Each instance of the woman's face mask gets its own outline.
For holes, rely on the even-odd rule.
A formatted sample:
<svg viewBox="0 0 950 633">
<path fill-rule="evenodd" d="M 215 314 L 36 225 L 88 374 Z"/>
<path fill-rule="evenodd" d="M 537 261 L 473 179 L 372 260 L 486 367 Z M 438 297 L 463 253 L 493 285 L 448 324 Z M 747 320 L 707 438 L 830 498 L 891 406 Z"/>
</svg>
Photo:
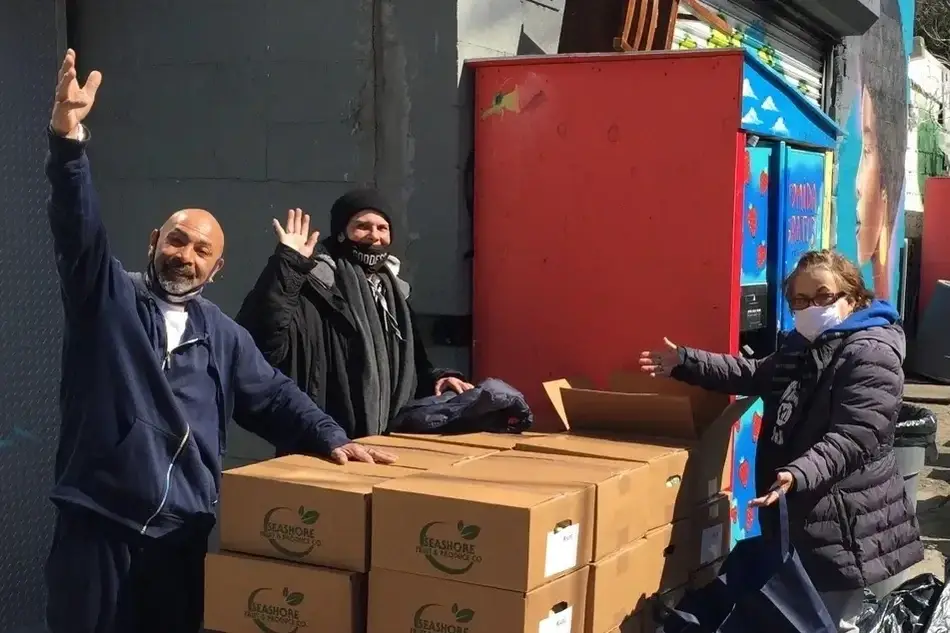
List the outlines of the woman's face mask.
<svg viewBox="0 0 950 633">
<path fill-rule="evenodd" d="M 810 341 L 814 341 L 823 333 L 840 325 L 844 320 L 840 304 L 845 299 L 841 299 L 827 306 L 811 306 L 794 312 L 794 324 L 797 331 Z"/>
</svg>

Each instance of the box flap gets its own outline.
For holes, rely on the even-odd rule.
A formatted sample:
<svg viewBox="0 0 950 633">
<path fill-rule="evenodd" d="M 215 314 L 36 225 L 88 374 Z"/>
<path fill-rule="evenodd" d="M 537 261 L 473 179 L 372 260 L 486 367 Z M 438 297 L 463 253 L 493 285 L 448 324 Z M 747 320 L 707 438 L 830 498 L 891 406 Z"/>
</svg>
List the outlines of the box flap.
<svg viewBox="0 0 950 633">
<path fill-rule="evenodd" d="M 301 455 L 289 455 L 282 457 L 268 460 L 231 469 L 224 472 L 225 478 L 244 477 L 316 485 L 320 485 L 328 481 L 345 481 L 361 480 L 365 481 L 384 480 L 416 474 L 418 470 L 393 465 L 371 464 L 352 461 L 342 465 L 319 458 Z"/>
<path fill-rule="evenodd" d="M 398 492 L 460 500 L 461 501 L 506 507 L 523 508 L 532 508 L 576 490 L 554 484 L 544 485 L 533 485 L 482 480 L 453 473 L 451 468 L 439 471 L 417 471 L 415 475 L 387 481 L 374 487 L 374 497 L 381 494 Z"/>
<path fill-rule="evenodd" d="M 461 444 L 440 443 L 424 439 L 405 436 L 381 435 L 376 435 L 356 439 L 357 443 L 379 447 L 384 450 L 389 449 L 414 449 L 439 455 L 454 456 L 460 459 L 469 456 L 479 456 L 494 453 L 494 449 L 483 448 Z"/>
<path fill-rule="evenodd" d="M 688 397 L 578 389 L 561 389 L 561 396 L 566 417 L 570 429 L 575 432 L 592 431 L 621 432 L 689 439 L 697 437 L 691 401 Z"/>
<path fill-rule="evenodd" d="M 726 415 L 735 415 L 737 410 L 729 404 L 729 397 L 668 379 L 650 377 L 643 374 L 617 373 L 610 378 L 610 391 L 578 387 L 575 380 L 560 379 L 543 383 L 544 390 L 566 428 L 576 433 L 599 432 L 617 433 L 692 441 L 698 439 L 709 426 Z"/>
<path fill-rule="evenodd" d="M 694 415 L 697 421 L 712 422 L 730 402 L 729 396 L 713 392 L 669 378 L 650 376 L 641 372 L 617 372 L 610 377 L 609 390 L 627 393 L 637 393 L 678 396 L 688 397 L 692 403 Z"/>
</svg>

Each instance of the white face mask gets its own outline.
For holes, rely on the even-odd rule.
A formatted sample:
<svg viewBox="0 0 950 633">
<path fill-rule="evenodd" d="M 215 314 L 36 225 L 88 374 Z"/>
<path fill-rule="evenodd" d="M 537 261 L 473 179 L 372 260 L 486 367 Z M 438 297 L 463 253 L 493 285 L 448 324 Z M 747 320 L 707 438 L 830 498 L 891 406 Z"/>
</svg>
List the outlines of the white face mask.
<svg viewBox="0 0 950 633">
<path fill-rule="evenodd" d="M 826 331 L 839 325 L 845 320 L 841 317 L 837 302 L 829 306 L 813 306 L 794 312 L 794 321 L 795 329 L 807 339 L 813 341 Z"/>
</svg>

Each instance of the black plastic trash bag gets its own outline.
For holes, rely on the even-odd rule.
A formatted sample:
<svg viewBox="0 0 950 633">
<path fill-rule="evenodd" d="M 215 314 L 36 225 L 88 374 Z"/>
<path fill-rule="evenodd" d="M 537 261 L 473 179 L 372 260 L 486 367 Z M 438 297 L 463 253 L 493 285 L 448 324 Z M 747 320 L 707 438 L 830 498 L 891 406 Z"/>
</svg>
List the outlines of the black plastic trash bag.
<svg viewBox="0 0 950 633">
<path fill-rule="evenodd" d="M 926 449 L 927 462 L 931 463 L 936 457 L 938 453 L 936 443 L 937 420 L 934 412 L 924 407 L 904 402 L 900 410 L 895 432 L 895 448 L 922 447 Z"/>
<path fill-rule="evenodd" d="M 931 608 L 931 614 L 929 623 L 923 631 L 923 633 L 946 633 L 950 632 L 950 588 L 945 584 Z M 945 574 L 945 579 L 950 571 L 950 565 L 948 565 Z"/>
<path fill-rule="evenodd" d="M 930 573 L 917 576 L 905 582 L 878 602 L 873 595 L 866 591 L 863 612 L 856 623 L 861 633 L 930 633 L 930 629 L 926 627 L 939 599 L 943 597 L 944 583 Z"/>
</svg>

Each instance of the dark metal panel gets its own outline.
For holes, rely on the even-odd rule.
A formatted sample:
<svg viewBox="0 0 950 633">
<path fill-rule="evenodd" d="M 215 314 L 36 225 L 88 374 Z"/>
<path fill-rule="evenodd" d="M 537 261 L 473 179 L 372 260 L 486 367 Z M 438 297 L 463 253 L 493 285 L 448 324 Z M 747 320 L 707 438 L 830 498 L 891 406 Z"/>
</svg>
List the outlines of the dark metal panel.
<svg viewBox="0 0 950 633">
<path fill-rule="evenodd" d="M 880 0 L 835 0 L 831 2 L 827 0 L 789 0 L 792 4 L 817 21 L 827 26 L 830 31 L 841 37 L 848 36 L 861 35 L 868 31 L 881 15 Z"/>
<path fill-rule="evenodd" d="M 3 0 L 0 4 L 0 176 L 0 217 L 7 233 L 0 242 L 0 506 L 4 516 L 0 552 L 0 631 L 40 630 L 45 604 L 42 570 L 51 531 L 52 507 L 46 499 L 51 483 L 54 451 L 58 430 L 58 388 L 62 316 L 44 204 L 48 192 L 42 168 L 45 155 L 44 129 L 49 119 L 51 96 L 58 64 L 57 7 L 54 0 Z"/>
</svg>

